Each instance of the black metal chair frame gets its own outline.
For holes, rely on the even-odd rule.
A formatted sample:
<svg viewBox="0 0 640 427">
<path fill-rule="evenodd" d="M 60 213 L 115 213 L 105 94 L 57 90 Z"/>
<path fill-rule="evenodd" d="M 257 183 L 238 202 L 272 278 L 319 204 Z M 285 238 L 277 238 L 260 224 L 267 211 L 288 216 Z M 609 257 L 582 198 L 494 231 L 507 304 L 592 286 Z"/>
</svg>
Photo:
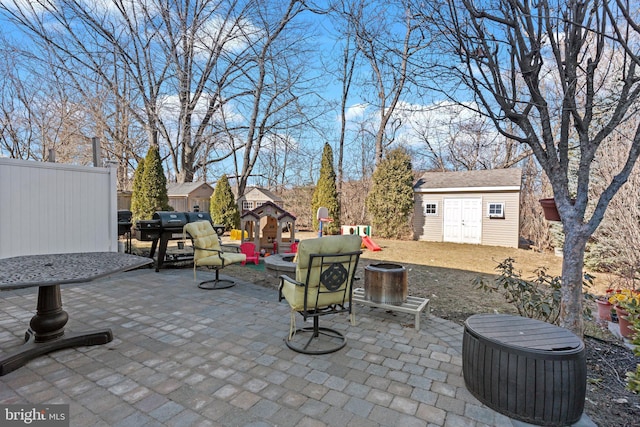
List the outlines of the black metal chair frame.
<svg viewBox="0 0 640 427">
<path fill-rule="evenodd" d="M 304 309 L 297 312 L 302 315 L 305 321 L 311 317 L 313 321 L 313 326 L 296 329 L 293 334 L 285 339 L 286 345 L 291 349 L 300 353 L 316 355 L 336 352 L 346 346 L 346 338 L 342 333 L 334 329 L 319 326 L 319 317 L 325 315 L 345 312 L 352 313 L 352 289 L 353 281 L 357 279 L 355 275 L 361 251 L 354 252 L 327 254 L 310 254 L 309 268 L 305 282 L 299 282 L 286 275 L 280 275 L 279 301 L 285 299 L 282 293 L 282 289 L 285 280 L 305 288 L 304 299 Z M 329 294 L 332 293 L 342 293 L 342 304 L 331 304 L 327 306 L 319 306 L 318 302 L 322 294 Z M 318 286 L 310 290 L 309 285 L 313 271 L 319 267 L 321 271 Z M 329 342 L 324 348 L 316 349 L 309 349 L 312 344 L 319 345 L 322 336 L 329 337 Z M 309 293 L 316 292 L 315 305 L 309 306 Z M 296 335 L 302 338 L 299 342 L 293 339 Z M 346 283 L 344 288 L 340 289 Z"/>
<path fill-rule="evenodd" d="M 219 266 L 206 266 L 207 268 L 215 270 L 215 279 L 202 281 L 197 285 L 199 289 L 210 290 L 226 289 L 235 286 L 235 282 L 231 280 L 219 278 L 219 271 L 225 267 L 225 260 L 221 255 L 225 251 L 209 248 L 202 248 L 195 246 L 193 239 L 189 233 L 186 233 L 192 241 L 193 250 L 202 250 L 216 253 L 220 257 L 222 264 Z M 240 249 L 229 245 L 223 245 L 218 234 L 218 240 L 221 248 L 225 247 L 233 249 Z"/>
</svg>

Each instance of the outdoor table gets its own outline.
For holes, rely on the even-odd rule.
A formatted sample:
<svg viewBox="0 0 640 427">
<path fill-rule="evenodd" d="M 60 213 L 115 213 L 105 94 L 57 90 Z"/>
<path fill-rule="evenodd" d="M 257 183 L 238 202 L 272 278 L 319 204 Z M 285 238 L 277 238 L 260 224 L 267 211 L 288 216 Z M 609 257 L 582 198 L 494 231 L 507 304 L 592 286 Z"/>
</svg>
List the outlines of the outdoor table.
<svg viewBox="0 0 640 427">
<path fill-rule="evenodd" d="M 60 284 L 83 284 L 115 273 L 133 269 L 152 263 L 152 259 L 116 252 L 95 252 L 93 253 L 75 253 L 19 256 L 10 258 L 0 259 L 0 291 L 12 290 L 38 286 L 37 310 L 30 322 L 30 327 L 25 334 L 25 343 L 7 355 L 0 355 L 0 377 L 22 366 L 32 359 L 55 350 L 72 347 L 104 344 L 113 340 L 111 329 L 105 329 L 82 332 L 65 333 L 64 327 L 68 320 L 68 314 L 62 308 Z"/>
</svg>

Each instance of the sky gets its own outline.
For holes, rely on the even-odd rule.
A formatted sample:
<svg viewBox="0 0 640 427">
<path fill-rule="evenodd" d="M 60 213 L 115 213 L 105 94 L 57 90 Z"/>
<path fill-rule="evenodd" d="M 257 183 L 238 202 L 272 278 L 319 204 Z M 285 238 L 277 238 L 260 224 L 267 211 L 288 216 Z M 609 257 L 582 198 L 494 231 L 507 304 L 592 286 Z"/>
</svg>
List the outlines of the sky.
<svg viewBox="0 0 640 427">
<path fill-rule="evenodd" d="M 434 110 L 434 104 L 427 103 L 420 97 L 411 99 L 407 95 L 403 97 L 401 105 L 403 112 L 398 115 L 402 121 L 402 125 L 396 135 L 397 140 L 403 145 L 414 145 L 420 142 L 412 136 L 412 128 L 430 125 L 432 138 L 438 139 L 442 136 L 446 136 L 446 126 L 453 116 L 461 116 L 459 107 L 450 106 L 444 109 Z M 379 112 L 368 103 L 360 90 L 352 90 L 348 101 L 347 119 L 350 123 L 349 128 L 351 133 L 347 139 L 348 148 L 357 152 L 360 148 L 358 138 L 354 135 L 361 127 L 360 123 L 369 122 L 373 127 L 378 121 Z M 324 15 L 315 15 L 310 19 L 308 13 L 306 18 L 312 27 L 309 28 L 310 33 L 315 31 L 314 41 L 322 48 L 322 58 L 327 58 L 331 55 L 336 55 L 336 51 L 340 49 L 335 40 L 333 25 Z M 337 138 L 337 131 L 339 127 L 339 114 L 337 109 L 324 116 L 330 120 L 328 125 L 323 124 L 322 127 L 332 129 L 327 133 L 318 134 L 314 129 L 306 138 L 312 144 L 316 145 L 314 149 L 320 154 L 325 139 L 329 139 L 333 143 L 332 138 Z M 335 102 L 339 101 L 341 90 L 339 82 L 328 74 L 320 72 L 324 76 L 321 94 L 324 98 Z M 0 15 L 0 25 L 5 35 L 17 41 L 24 46 L 30 42 L 9 22 Z M 163 98 L 163 113 L 165 117 L 176 116 L 176 95 L 170 95 Z M 111 8 L 109 0 L 92 0 L 92 4 L 96 4 L 107 9 Z M 239 113 L 230 107 L 225 113 L 229 116 L 233 116 Z M 211 20 L 211 27 L 220 27 L 219 20 Z M 363 66 L 356 73 L 361 75 L 367 72 L 367 68 Z M 438 105 L 441 107 L 447 104 L 441 101 Z M 291 135 L 294 140 L 300 136 Z M 19 0 L 24 3 L 30 0 Z M 0 0 L 6 4 L 8 0 Z"/>
</svg>

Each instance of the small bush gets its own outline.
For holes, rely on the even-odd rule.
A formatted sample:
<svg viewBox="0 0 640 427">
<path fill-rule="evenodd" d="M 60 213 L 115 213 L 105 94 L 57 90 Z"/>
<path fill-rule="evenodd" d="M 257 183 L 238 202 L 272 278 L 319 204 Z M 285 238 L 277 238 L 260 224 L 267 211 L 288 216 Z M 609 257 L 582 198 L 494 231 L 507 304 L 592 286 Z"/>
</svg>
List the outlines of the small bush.
<svg viewBox="0 0 640 427">
<path fill-rule="evenodd" d="M 637 302 L 632 305 L 625 307 L 629 314 L 629 320 L 634 331 L 634 334 L 631 342 L 634 346 L 634 354 L 640 357 L 640 306 Z M 627 384 L 626 388 L 632 392 L 640 395 L 640 363 L 636 365 L 636 370 L 627 373 Z"/>
<path fill-rule="evenodd" d="M 520 272 L 514 268 L 514 259 L 508 258 L 498 264 L 496 268 L 500 273 L 492 282 L 481 276 L 477 277 L 473 283 L 475 288 L 488 292 L 500 292 L 508 302 L 515 306 L 521 316 L 532 318 L 554 324 L 558 324 L 560 313 L 561 287 L 561 277 L 548 275 L 545 268 L 541 267 L 535 270 L 536 277 L 531 280 L 523 279 Z M 592 276 L 585 274 L 585 286 L 589 287 L 593 280 Z M 590 308 L 585 304 L 585 316 L 590 317 Z M 585 299 L 591 299 L 591 295 L 585 294 Z"/>
</svg>

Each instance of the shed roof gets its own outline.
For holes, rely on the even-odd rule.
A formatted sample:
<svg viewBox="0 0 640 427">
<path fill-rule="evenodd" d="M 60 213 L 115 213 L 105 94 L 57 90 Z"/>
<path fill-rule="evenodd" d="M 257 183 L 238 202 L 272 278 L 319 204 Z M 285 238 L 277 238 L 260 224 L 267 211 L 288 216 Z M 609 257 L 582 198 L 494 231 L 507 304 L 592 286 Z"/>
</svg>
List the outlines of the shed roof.
<svg viewBox="0 0 640 427">
<path fill-rule="evenodd" d="M 203 186 L 207 187 L 213 191 L 213 189 L 210 185 L 205 182 L 201 181 L 196 182 L 178 183 L 167 183 L 167 190 L 168 196 L 188 196 L 194 191 L 198 189 Z"/>
<path fill-rule="evenodd" d="M 269 190 L 259 187 L 246 187 L 244 195 L 240 198 L 242 199 L 246 199 L 247 195 L 252 192 L 256 192 L 260 193 L 266 197 L 268 199 L 275 202 L 283 202 L 283 199 Z"/>
<path fill-rule="evenodd" d="M 413 187 L 415 192 L 442 192 L 479 191 L 520 190 L 522 173 L 521 169 L 515 168 L 510 168 L 506 169 L 477 170 L 467 171 L 437 172 L 426 172 L 420 177 Z"/>
<path fill-rule="evenodd" d="M 240 219 L 243 219 L 248 216 L 252 216 L 256 218 L 261 218 L 265 216 L 271 216 L 276 218 L 280 220 L 288 218 L 294 220 L 297 218 L 291 214 L 280 207 L 274 203 L 268 201 L 252 210 L 243 212 Z"/>
</svg>

